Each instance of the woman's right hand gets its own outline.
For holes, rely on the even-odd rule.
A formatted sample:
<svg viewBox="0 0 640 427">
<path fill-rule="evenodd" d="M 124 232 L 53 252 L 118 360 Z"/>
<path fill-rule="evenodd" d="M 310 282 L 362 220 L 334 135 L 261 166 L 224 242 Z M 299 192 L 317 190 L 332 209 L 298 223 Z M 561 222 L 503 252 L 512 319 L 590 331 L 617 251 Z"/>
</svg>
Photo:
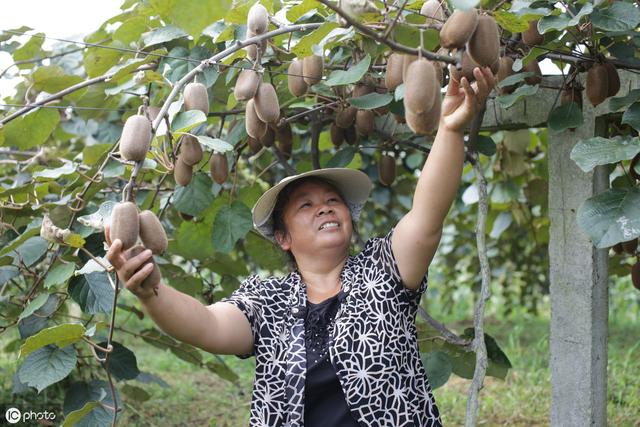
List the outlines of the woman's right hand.
<svg viewBox="0 0 640 427">
<path fill-rule="evenodd" d="M 115 241 L 111 242 L 108 224 L 105 228 L 105 239 L 109 247 L 106 257 L 107 259 L 115 269 L 120 280 L 124 283 L 125 287 L 140 299 L 144 300 L 156 295 L 155 291 L 156 287 L 143 287 L 142 283 L 153 270 L 154 266 L 153 262 L 146 264 L 143 268 L 139 268 L 152 256 L 152 251 L 147 249 L 136 256 L 128 258 L 128 251 L 122 251 L 122 243 L 120 239 L 115 239 Z"/>
</svg>

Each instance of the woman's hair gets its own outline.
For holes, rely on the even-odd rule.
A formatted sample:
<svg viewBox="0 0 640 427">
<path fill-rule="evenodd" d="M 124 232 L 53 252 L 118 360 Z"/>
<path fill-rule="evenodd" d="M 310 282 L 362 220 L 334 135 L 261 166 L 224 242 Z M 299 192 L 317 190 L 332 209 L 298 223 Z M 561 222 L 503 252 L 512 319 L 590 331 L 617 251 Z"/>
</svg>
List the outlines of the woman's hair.
<svg viewBox="0 0 640 427">
<path fill-rule="evenodd" d="M 342 194 L 334 184 L 327 180 L 314 176 L 299 179 L 289 184 L 278 194 L 272 214 L 274 235 L 278 231 L 282 232 L 285 236 L 288 232 L 284 219 L 284 213 L 294 191 L 303 184 L 309 182 L 317 182 L 325 184 L 332 188 L 346 204 L 346 201 Z M 288 266 L 291 271 L 297 270 L 297 264 L 294 256 L 290 250 L 286 250 L 286 254 L 288 258 Z M 352 224 L 355 230 L 355 224 L 352 217 Z"/>
</svg>

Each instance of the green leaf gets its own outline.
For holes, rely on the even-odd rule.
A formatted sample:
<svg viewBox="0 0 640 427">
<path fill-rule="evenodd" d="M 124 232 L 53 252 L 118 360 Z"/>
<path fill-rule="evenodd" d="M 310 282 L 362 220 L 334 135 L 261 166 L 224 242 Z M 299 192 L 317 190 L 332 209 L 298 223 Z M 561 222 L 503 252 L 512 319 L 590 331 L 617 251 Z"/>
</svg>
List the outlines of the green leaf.
<svg viewBox="0 0 640 427">
<path fill-rule="evenodd" d="M 438 351 L 421 354 L 421 358 L 432 389 L 436 389 L 447 383 L 452 371 L 452 366 L 449 357 L 446 352 Z"/>
<path fill-rule="evenodd" d="M 123 380 L 127 380 L 134 379 L 138 376 L 140 372 L 138 368 L 135 354 L 130 350 L 118 342 L 112 341 L 113 350 L 110 354 L 107 370 L 118 379 Z M 107 354 L 96 349 L 96 351 L 99 357 L 104 358 Z M 99 345 L 105 348 L 107 347 L 107 341 L 99 343 Z"/>
<path fill-rule="evenodd" d="M 618 243 L 630 240 L 640 236 L 640 189 L 635 187 L 619 188 L 610 189 L 584 201 L 579 208 L 577 214 L 577 222 L 580 227 L 591 239 L 597 248 L 606 248 Z"/>
<path fill-rule="evenodd" d="M 211 223 L 201 222 L 184 221 L 180 225 L 176 233 L 175 239 L 176 253 L 188 259 L 198 259 L 202 260 L 211 256 L 214 252 L 214 248 L 210 237 L 211 233 Z"/>
<path fill-rule="evenodd" d="M 621 123 L 628 124 L 637 130 L 640 130 L 640 102 L 636 102 L 629 107 L 623 114 Z"/>
<path fill-rule="evenodd" d="M 76 425 L 80 421 L 96 407 L 99 403 L 94 401 L 95 402 L 88 402 L 81 408 L 77 410 L 69 412 L 65 417 L 64 421 L 61 427 L 71 427 Z"/>
<path fill-rule="evenodd" d="M 574 147 L 570 154 L 570 158 L 585 172 L 592 170 L 595 166 L 613 163 L 623 160 L 628 160 L 633 158 L 636 154 L 640 152 L 640 138 L 637 137 L 633 138 L 617 136 L 609 139 L 600 137 L 591 138 L 579 141 Z"/>
<path fill-rule="evenodd" d="M 519 83 L 523 81 L 527 78 L 535 76 L 533 72 L 521 72 L 507 77 L 498 83 L 497 86 L 500 88 L 511 86 Z"/>
<path fill-rule="evenodd" d="M 31 301 L 20 315 L 18 319 L 19 321 L 31 315 L 35 311 L 42 307 L 49 298 L 49 293 L 42 293 L 32 300 Z"/>
<path fill-rule="evenodd" d="M 241 202 L 236 201 L 230 206 L 225 206 L 220 209 L 216 215 L 213 227 L 213 242 L 216 250 L 225 253 L 230 252 L 237 241 L 245 236 L 251 229 L 253 225 L 251 212 L 249 208 Z"/>
<path fill-rule="evenodd" d="M 220 0 L 212 2 L 197 0 L 179 0 L 173 1 L 168 11 L 168 19 L 186 32 L 194 38 L 194 42 L 197 42 L 202 33 L 205 28 L 214 22 L 224 17 L 228 10 L 230 10 L 231 4 L 230 0 Z"/>
<path fill-rule="evenodd" d="M 382 94 L 373 92 L 356 98 L 349 98 L 348 101 L 351 105 L 360 109 L 368 110 L 378 108 L 389 104 L 393 99 L 393 95 L 388 93 Z"/>
<path fill-rule="evenodd" d="M 28 337 L 22 345 L 20 349 L 19 359 L 27 356 L 32 352 L 43 347 L 51 344 L 55 344 L 60 348 L 64 347 L 81 339 L 85 332 L 85 327 L 81 324 L 76 324 L 69 323 L 58 325 L 48 328 L 42 330 L 36 334 Z"/>
<path fill-rule="evenodd" d="M 326 22 L 310 33 L 300 38 L 299 42 L 290 50 L 298 57 L 302 58 L 313 54 L 312 48 L 314 44 L 318 44 L 333 30 L 339 27 L 337 23 L 333 22 Z"/>
<path fill-rule="evenodd" d="M 492 227 L 490 234 L 490 237 L 496 239 L 509 227 L 512 222 L 513 218 L 512 214 L 509 212 L 500 212 L 494 221 Z"/>
<path fill-rule="evenodd" d="M 327 86 L 333 86 L 351 84 L 359 81 L 365 75 L 369 68 L 372 59 L 368 53 L 359 63 L 352 66 L 347 70 L 336 70 L 332 72 L 325 83 Z"/>
<path fill-rule="evenodd" d="M 165 25 L 143 34 L 142 36 L 142 40 L 145 48 L 153 45 L 165 43 L 176 39 L 181 38 L 188 36 L 188 34 L 178 27 L 174 25 L 168 24 L 170 25 Z"/>
<path fill-rule="evenodd" d="M 414 26 L 405 24 L 397 24 L 393 31 L 394 39 L 399 43 L 407 47 L 418 48 L 420 45 L 420 29 Z M 439 45 L 439 34 L 437 30 L 433 29 L 426 29 L 423 34 L 423 45 L 426 50 L 432 50 Z M 424 17 L 422 17 L 422 23 L 424 23 Z"/>
<path fill-rule="evenodd" d="M 228 151 L 232 151 L 234 147 L 226 141 L 216 138 L 212 138 L 207 136 L 203 136 L 199 135 L 197 138 L 201 144 L 205 146 L 209 151 L 215 151 L 221 153 L 225 153 Z"/>
<path fill-rule="evenodd" d="M 560 132 L 564 130 L 580 126 L 583 122 L 582 110 L 578 104 L 574 102 L 568 102 L 570 103 L 556 107 L 549 113 L 548 122 L 549 129 L 556 132 Z"/>
<path fill-rule="evenodd" d="M 47 252 L 49 242 L 38 235 L 27 240 L 15 250 L 14 259 L 14 263 L 17 263 L 20 259 L 26 266 L 31 266 L 40 260 Z"/>
<path fill-rule="evenodd" d="M 497 10 L 494 14 L 495 19 L 501 28 L 505 29 L 513 33 L 523 32 L 527 30 L 529 26 L 529 21 L 534 18 L 530 15 L 519 15 L 508 11 L 502 10 Z"/>
<path fill-rule="evenodd" d="M 182 112 L 178 113 L 173 119 L 171 125 L 171 131 L 174 133 L 184 133 L 188 132 L 192 129 L 201 124 L 206 122 L 207 118 L 203 112 L 199 110 L 188 110 L 190 111 Z"/>
<path fill-rule="evenodd" d="M 208 361 L 205 365 L 209 371 L 213 372 L 221 378 L 222 378 L 233 383 L 237 382 L 239 378 L 237 374 L 224 364 L 213 361 Z"/>
<path fill-rule="evenodd" d="M 44 41 L 45 33 L 37 33 L 31 36 L 30 36 L 26 43 L 14 51 L 12 56 L 15 62 L 38 58 L 42 56 L 41 48 Z M 34 67 L 34 62 L 30 64 L 19 64 L 17 68 L 26 69 Z"/>
<path fill-rule="evenodd" d="M 103 403 L 105 406 L 98 404 L 90 411 L 73 425 L 76 427 L 107 427 L 112 425 L 113 412 L 107 407 L 114 407 L 110 386 L 106 381 L 94 380 L 88 383 L 82 382 L 74 383 L 68 390 L 65 396 L 63 407 L 63 411 L 66 417 L 70 416 L 72 412 L 84 409 L 85 405 L 91 402 Z M 117 388 L 116 389 L 116 400 L 119 408 L 123 407 Z"/>
<path fill-rule="evenodd" d="M 51 169 L 46 169 L 32 173 L 34 178 L 44 178 L 44 180 L 49 179 L 57 179 L 57 178 L 75 173 L 77 168 L 75 164 L 63 158 L 64 165 L 57 168 Z"/>
<path fill-rule="evenodd" d="M 125 385 L 121 387 L 121 391 L 129 398 L 138 402 L 144 402 L 150 400 L 151 396 L 147 391 L 140 387 L 129 384 L 125 384 Z"/>
<path fill-rule="evenodd" d="M 286 260 L 284 254 L 280 248 L 275 246 L 272 242 L 254 233 L 251 232 L 246 235 L 244 242 L 244 248 L 252 260 L 258 264 L 262 268 L 270 270 L 274 270 L 281 269 L 286 264 Z"/>
<path fill-rule="evenodd" d="M 516 89 L 512 94 L 498 96 L 496 99 L 501 107 L 506 109 L 510 107 L 516 103 L 521 97 L 533 95 L 537 93 L 539 85 L 532 86 L 526 84 Z"/>
<path fill-rule="evenodd" d="M 572 17 L 565 13 L 558 15 L 544 16 L 538 23 L 538 29 L 541 35 L 553 30 L 561 31 L 567 28 L 578 24 L 583 16 L 589 15 L 593 10 L 593 5 L 590 3 L 586 3 L 576 15 Z"/>
<path fill-rule="evenodd" d="M 335 155 L 324 165 L 325 168 L 344 167 L 350 163 L 354 157 L 357 151 L 356 147 L 350 146 L 346 146 L 341 149 L 337 151 Z"/>
<path fill-rule="evenodd" d="M 611 111 L 616 111 L 628 106 L 634 103 L 640 99 L 640 89 L 633 89 L 627 93 L 627 95 L 621 97 L 611 98 L 609 102 Z"/>
<path fill-rule="evenodd" d="M 84 67 L 88 77 L 92 78 L 100 76 L 104 74 L 121 60 L 123 53 L 119 50 L 94 47 L 88 47 L 84 54 Z M 115 41 L 111 43 L 111 47 L 123 48 L 127 47 L 119 42 Z"/>
<path fill-rule="evenodd" d="M 195 173 L 192 180 L 187 186 L 178 186 L 174 193 L 173 203 L 176 209 L 181 212 L 193 216 L 198 216 L 212 204 L 215 198 L 211 190 L 213 183 L 208 173 Z"/>
<path fill-rule="evenodd" d="M 20 366 L 17 371 L 20 381 L 37 389 L 39 394 L 45 388 L 67 377 L 76 366 L 77 361 L 75 348 L 71 345 L 61 348 L 51 345 L 47 345 L 29 354 Z"/>
<path fill-rule="evenodd" d="M 149 21 L 148 17 L 142 16 L 134 16 L 134 17 L 124 20 L 120 26 L 114 31 L 112 38 L 126 45 L 132 42 L 137 42 L 141 35 L 143 33 L 148 30 L 148 25 Z"/>
<path fill-rule="evenodd" d="M 44 91 L 50 93 L 55 93 L 67 88 L 84 80 L 79 76 L 66 74 L 60 66 L 56 65 L 51 65 L 49 66 L 43 66 L 36 69 L 31 76 L 34 83 L 34 88 L 39 91 Z"/>
<path fill-rule="evenodd" d="M 114 291 L 107 277 L 107 272 L 94 272 L 87 274 L 82 274 L 74 277 L 69 281 L 68 291 L 73 300 L 77 302 L 83 311 L 88 314 L 105 313 L 111 312 L 113 305 L 113 295 Z"/>
<path fill-rule="evenodd" d="M 286 16 L 291 23 L 295 23 L 297 20 L 308 12 L 314 9 L 321 7 L 321 4 L 316 0 L 305 0 L 300 3 L 292 7 L 287 11 Z"/>
<path fill-rule="evenodd" d="M 476 150 L 478 152 L 487 156 L 493 156 L 496 152 L 496 145 L 494 141 L 491 137 L 483 135 L 478 135 L 475 144 L 470 144 L 470 149 Z"/>
<path fill-rule="evenodd" d="M 3 131 L 5 140 L 2 146 L 15 147 L 22 150 L 26 150 L 43 144 L 59 123 L 60 117 L 59 112 L 54 109 L 41 108 L 43 109 L 36 109 L 26 114 L 11 121 L 5 125 Z"/>
<path fill-rule="evenodd" d="M 591 21 L 594 26 L 606 31 L 629 31 L 637 29 L 640 22 L 640 10 L 633 3 L 619 2 L 615 2 L 605 9 L 597 8 L 591 15 Z"/>
</svg>

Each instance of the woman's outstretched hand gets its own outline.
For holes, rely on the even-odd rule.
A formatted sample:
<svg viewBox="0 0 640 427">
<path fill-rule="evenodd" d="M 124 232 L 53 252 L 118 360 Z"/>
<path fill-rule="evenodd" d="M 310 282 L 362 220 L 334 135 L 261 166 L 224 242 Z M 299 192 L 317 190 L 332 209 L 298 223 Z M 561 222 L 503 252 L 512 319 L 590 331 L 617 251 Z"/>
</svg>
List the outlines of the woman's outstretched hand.
<svg viewBox="0 0 640 427">
<path fill-rule="evenodd" d="M 468 123 L 481 108 L 485 102 L 488 95 L 495 85 L 495 79 L 489 67 L 478 68 L 477 66 L 473 71 L 476 81 L 472 84 L 463 76 L 459 82 L 451 78 L 449 82 L 447 92 L 442 104 L 442 109 L 439 127 L 443 127 L 451 131 L 462 132 Z"/>
<path fill-rule="evenodd" d="M 146 264 L 143 268 L 139 268 L 152 256 L 151 250 L 146 250 L 135 256 L 129 258 L 128 251 L 122 251 L 122 243 L 120 239 L 111 242 L 109 234 L 109 225 L 105 226 L 105 239 L 109 247 L 106 257 L 107 259 L 115 269 L 120 280 L 124 283 L 126 288 L 142 300 L 149 298 L 155 295 L 154 287 L 142 286 L 142 282 L 146 279 L 153 270 L 155 264 L 151 263 Z"/>
</svg>

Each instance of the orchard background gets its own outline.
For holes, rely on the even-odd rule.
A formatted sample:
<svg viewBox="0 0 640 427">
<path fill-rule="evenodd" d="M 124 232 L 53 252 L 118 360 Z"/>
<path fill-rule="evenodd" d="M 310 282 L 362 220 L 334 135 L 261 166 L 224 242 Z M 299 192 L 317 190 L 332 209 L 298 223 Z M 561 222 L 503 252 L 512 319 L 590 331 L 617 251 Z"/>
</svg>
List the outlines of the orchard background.
<svg viewBox="0 0 640 427">
<path fill-rule="evenodd" d="M 410 207 L 413 191 L 434 135 L 415 134 L 404 122 L 403 84 L 389 92 L 385 83 L 386 65 L 391 52 L 416 54 L 442 62 L 447 86 L 447 63 L 458 65 L 462 51 L 440 50 L 439 30 L 443 22 L 420 14 L 424 1 L 370 2 L 262 1 L 271 16 L 269 41 L 255 63 L 239 43 L 247 39 L 247 15 L 254 1 L 127 0 L 121 10 L 80 41 L 56 40 L 52 48 L 42 48 L 48 36 L 28 27 L 1 29 L 0 49 L 11 54 L 15 64 L 1 71 L 2 78 L 17 77 L 16 95 L 2 97 L 0 140 L 0 365 L 2 375 L 1 408 L 55 412 L 55 425 L 143 425 L 247 425 L 254 361 L 206 353 L 165 336 L 141 311 L 134 295 L 115 291 L 116 276 L 107 272 L 103 227 L 116 203 L 128 199 L 158 215 L 170 241 L 166 252 L 154 257 L 166 283 L 209 304 L 231 293 L 246 274 L 284 274 L 286 262 L 279 250 L 252 230 L 250 208 L 266 188 L 288 174 L 324 167 L 344 166 L 364 170 L 376 184 L 359 222 L 353 251 L 369 238 L 386 233 Z M 445 225 L 442 241 L 429 272 L 430 284 L 417 319 L 421 352 L 445 425 L 464 425 L 467 390 L 473 387 L 478 340 L 485 343 L 489 362 L 479 400 L 478 425 L 548 425 L 550 400 L 548 357 L 549 281 L 548 154 L 549 134 L 583 125 L 582 107 L 592 100 L 585 75 L 597 65 L 608 63 L 620 72 L 638 73 L 640 8 L 634 1 L 456 1 L 443 4 L 446 14 L 475 7 L 500 25 L 501 56 L 513 59 L 510 74 L 491 98 L 505 110 L 538 96 L 542 88 L 558 90 L 546 127 L 524 130 L 469 128 L 463 184 Z M 638 363 L 640 311 L 630 272 L 638 260 L 640 88 L 627 87 L 623 96 L 605 92 L 611 110 L 606 137 L 584 139 L 569 160 L 586 169 L 609 164 L 611 189 L 587 201 L 576 215 L 596 247 L 613 247 L 609 261 L 609 346 L 608 419 L 612 425 L 637 426 L 640 409 Z M 276 90 L 280 115 L 265 138 L 252 141 L 245 126 L 245 104 L 233 94 L 240 71 L 255 67 Z M 118 145 L 125 121 L 136 113 L 151 117 L 154 133 L 145 161 L 132 162 L 121 157 Z M 300 96 L 291 95 L 288 84 L 291 62 L 316 54 L 324 57 L 323 77 Z M 194 135 L 204 152 L 188 183 L 177 184 L 173 172 L 186 134 Z M 337 145 L 335 120 L 349 105 L 374 116 L 374 131 L 367 132 L 351 123 L 340 130 L 347 141 Z M 182 90 L 194 77 L 208 89 L 209 111 L 185 110 Z M 548 58 L 562 70 L 562 85 L 538 78 L 534 63 Z M 632 220 L 631 234 L 617 233 L 613 226 L 622 215 Z M 210 173 L 209 159 L 226 159 L 228 173 Z M 58 236 L 40 232 L 46 215 L 61 232 Z M 520 36 L 532 26 L 542 35 L 532 42 Z M 483 280 L 481 266 L 484 255 L 491 265 L 489 280 Z M 475 308 L 491 293 L 479 315 Z M 476 241 L 476 226 L 487 239 Z M 472 340 L 477 330 L 486 339 Z M 484 330 L 476 329 L 484 314 Z"/>
</svg>

